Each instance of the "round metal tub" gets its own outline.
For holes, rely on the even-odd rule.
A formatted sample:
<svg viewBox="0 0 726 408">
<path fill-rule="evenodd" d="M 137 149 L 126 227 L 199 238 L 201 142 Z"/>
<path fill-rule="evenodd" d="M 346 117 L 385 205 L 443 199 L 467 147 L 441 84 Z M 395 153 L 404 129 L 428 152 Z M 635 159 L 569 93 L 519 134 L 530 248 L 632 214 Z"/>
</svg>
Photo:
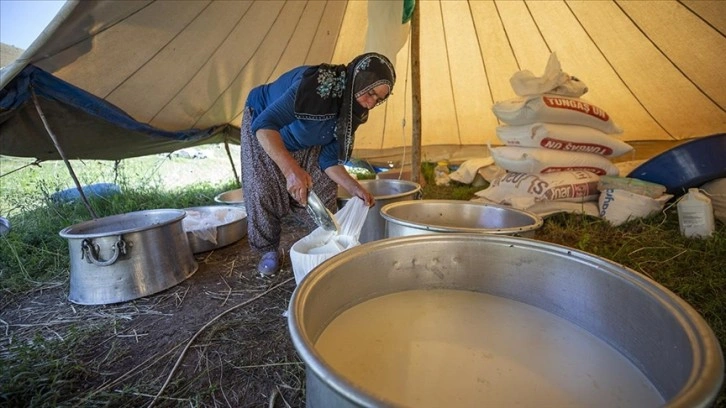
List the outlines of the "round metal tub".
<svg viewBox="0 0 726 408">
<path fill-rule="evenodd" d="M 536 230 L 544 224 L 542 218 L 536 214 L 530 212 L 499 205 L 457 200 L 417 200 L 415 201 L 404 201 L 387 205 L 381 209 L 381 216 L 385 221 L 385 231 L 386 237 L 394 237 L 424 234 L 436 232 L 477 233 L 483 233 L 503 235 L 513 235 L 533 238 Z"/>
<path fill-rule="evenodd" d="M 664 287 L 642 275 L 604 259 L 566 247 L 518 237 L 481 234 L 430 234 L 386 239 L 357 246 L 323 262 L 308 274 L 294 291 L 289 308 L 289 330 L 294 345 L 306 366 L 306 395 L 308 407 L 334 407 L 431 406 L 433 398 L 450 398 L 448 406 L 467 406 L 466 399 L 474 406 L 633 406 L 706 407 L 715 401 L 724 378 L 724 360 L 717 338 L 704 320 L 691 306 Z M 433 327 L 431 337 L 408 339 L 407 347 L 397 352 L 398 358 L 418 358 L 434 366 L 434 374 L 422 383 L 408 383 L 419 373 L 407 365 L 393 366 L 376 354 L 365 354 L 361 350 L 377 346 L 382 353 L 394 345 L 373 339 L 365 344 L 339 343 L 339 352 L 350 359 L 341 363 L 318 347 L 327 330 L 350 312 L 368 303 L 418 290 L 426 293 L 447 290 L 469 296 L 484 296 L 507 304 L 498 320 L 482 315 L 461 323 L 458 315 L 437 307 L 435 302 L 413 303 L 421 310 L 402 323 L 408 327 L 425 327 L 430 317 L 444 312 L 445 324 Z M 416 403 L 355 380 L 350 371 L 363 365 L 369 366 L 368 378 L 391 380 L 390 389 L 414 387 L 413 397 L 423 397 Z M 484 326 L 477 343 L 459 347 L 446 341 L 470 326 Z M 469 376 L 458 368 L 475 358 L 489 375 Z M 516 319 L 519 309 L 538 314 L 544 322 L 556 321 L 557 326 Z M 373 330 L 363 327 L 363 336 L 370 337 L 397 329 L 396 321 Z M 586 352 L 591 342 L 609 352 L 607 360 Z M 490 338 L 507 334 L 501 349 L 488 347 Z M 468 352 L 469 359 L 453 360 L 453 350 Z M 611 360 L 618 360 L 625 372 L 611 371 Z M 439 347 L 441 353 L 424 353 L 426 345 Z M 644 382 L 635 387 L 626 378 L 636 376 Z M 442 383 L 451 384 L 452 371 L 454 388 L 443 388 Z M 379 313 L 375 318 L 387 319 L 389 313 Z M 405 307 L 388 308 L 392 315 Z M 470 402 L 475 391 L 484 391 Z M 562 386 L 547 394 L 554 384 Z M 573 338 L 588 340 L 572 344 Z M 623 388 L 632 392 L 625 397 Z"/>
<path fill-rule="evenodd" d="M 176 285 L 192 275 L 198 268 L 181 223 L 186 214 L 182 209 L 157 209 L 115 215 L 84 222 L 63 229 L 59 234 L 69 242 L 70 264 L 70 287 L 69 300 L 75 303 L 87 305 L 117 303 L 134 299 L 156 293 Z"/>
<path fill-rule="evenodd" d="M 247 233 L 247 216 L 246 211 L 243 207 L 221 206 L 206 206 L 186 208 L 185 211 L 187 215 L 181 222 L 188 239 L 192 252 L 197 253 L 206 252 L 232 244 L 244 238 Z"/>
<path fill-rule="evenodd" d="M 214 199 L 214 201 L 221 204 L 241 206 L 244 206 L 244 200 L 243 189 L 240 188 L 221 193 L 217 195 Z"/>
<path fill-rule="evenodd" d="M 369 211 L 360 233 L 359 242 L 364 243 L 385 238 L 385 221 L 381 215 L 381 209 L 386 205 L 404 200 L 419 199 L 421 188 L 419 184 L 410 181 L 402 180 L 398 180 L 376 179 L 377 180 L 359 180 L 359 183 L 373 195 L 376 201 L 375 205 Z M 338 207 L 342 208 L 351 197 L 343 190 L 339 188 L 338 195 Z"/>
</svg>

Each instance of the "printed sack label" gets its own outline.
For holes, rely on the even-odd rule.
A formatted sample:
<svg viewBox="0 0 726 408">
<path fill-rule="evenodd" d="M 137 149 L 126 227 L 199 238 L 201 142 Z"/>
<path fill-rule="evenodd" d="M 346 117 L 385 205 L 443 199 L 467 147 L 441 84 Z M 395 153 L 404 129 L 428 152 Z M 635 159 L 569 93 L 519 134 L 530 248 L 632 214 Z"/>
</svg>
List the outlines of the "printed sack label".
<svg viewBox="0 0 726 408">
<path fill-rule="evenodd" d="M 496 128 L 496 134 L 503 143 L 510 146 L 537 147 L 549 149 L 597 154 L 608 158 L 621 156 L 632 151 L 633 147 L 618 139 L 599 130 L 587 126 L 545 123 L 535 123 L 526 125 L 503 125 Z"/>
<path fill-rule="evenodd" d="M 492 109 L 498 119 L 509 125 L 526 125 L 540 122 L 586 126 L 599 130 L 607 134 L 617 134 L 622 133 L 622 129 L 612 120 L 605 110 L 580 98 L 573 98 L 556 95 L 547 94 L 526 98 L 518 98 L 495 103 Z"/>
<path fill-rule="evenodd" d="M 596 201 L 600 194 L 597 188 L 599 177 L 593 173 L 584 171 L 567 171 L 558 173 L 540 174 L 509 172 L 494 179 L 488 188 L 475 193 L 476 196 L 484 198 L 495 203 L 509 205 L 519 209 L 527 209 L 539 202 L 550 201 L 577 202 L 576 203 Z"/>
<path fill-rule="evenodd" d="M 491 154 L 497 166 L 511 172 L 526 173 L 551 173 L 565 171 L 588 171 L 598 175 L 610 175 L 615 176 L 619 175 L 619 170 L 610 160 L 602 156 L 589 153 L 571 152 L 556 150 L 527 147 L 501 146 L 491 149 Z"/>
</svg>

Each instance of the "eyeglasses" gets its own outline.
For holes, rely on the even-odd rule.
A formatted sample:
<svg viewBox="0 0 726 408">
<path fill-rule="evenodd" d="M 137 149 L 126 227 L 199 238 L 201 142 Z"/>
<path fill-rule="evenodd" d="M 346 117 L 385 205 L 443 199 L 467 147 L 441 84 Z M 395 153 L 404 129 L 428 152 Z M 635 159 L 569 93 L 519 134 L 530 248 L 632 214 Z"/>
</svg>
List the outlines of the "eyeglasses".
<svg viewBox="0 0 726 408">
<path fill-rule="evenodd" d="M 387 93 L 386 95 L 382 97 L 376 93 L 374 89 L 370 89 L 367 93 L 368 97 L 375 98 L 376 104 L 377 105 L 383 102 L 387 99 L 389 95 Z"/>
</svg>

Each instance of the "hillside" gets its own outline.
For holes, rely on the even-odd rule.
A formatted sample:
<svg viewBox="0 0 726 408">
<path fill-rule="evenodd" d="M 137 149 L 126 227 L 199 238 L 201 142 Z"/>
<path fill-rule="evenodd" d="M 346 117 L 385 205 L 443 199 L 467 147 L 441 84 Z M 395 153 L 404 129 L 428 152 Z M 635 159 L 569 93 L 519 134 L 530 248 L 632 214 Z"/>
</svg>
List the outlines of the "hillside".
<svg viewBox="0 0 726 408">
<path fill-rule="evenodd" d="M 11 45 L 6 44 L 4 43 L 0 43 L 0 68 L 10 64 L 20 56 L 24 50 Z"/>
</svg>

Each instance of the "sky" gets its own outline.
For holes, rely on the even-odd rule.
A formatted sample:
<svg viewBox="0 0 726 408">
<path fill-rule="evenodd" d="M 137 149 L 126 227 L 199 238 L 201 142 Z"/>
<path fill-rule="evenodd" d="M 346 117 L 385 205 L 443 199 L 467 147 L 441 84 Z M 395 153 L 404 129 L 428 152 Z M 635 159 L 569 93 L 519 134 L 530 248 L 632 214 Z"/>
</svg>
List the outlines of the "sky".
<svg viewBox="0 0 726 408">
<path fill-rule="evenodd" d="M 57 13 L 65 2 L 65 0 L 0 0 L 0 42 L 23 49 L 27 49 L 53 18 Z"/>
</svg>

